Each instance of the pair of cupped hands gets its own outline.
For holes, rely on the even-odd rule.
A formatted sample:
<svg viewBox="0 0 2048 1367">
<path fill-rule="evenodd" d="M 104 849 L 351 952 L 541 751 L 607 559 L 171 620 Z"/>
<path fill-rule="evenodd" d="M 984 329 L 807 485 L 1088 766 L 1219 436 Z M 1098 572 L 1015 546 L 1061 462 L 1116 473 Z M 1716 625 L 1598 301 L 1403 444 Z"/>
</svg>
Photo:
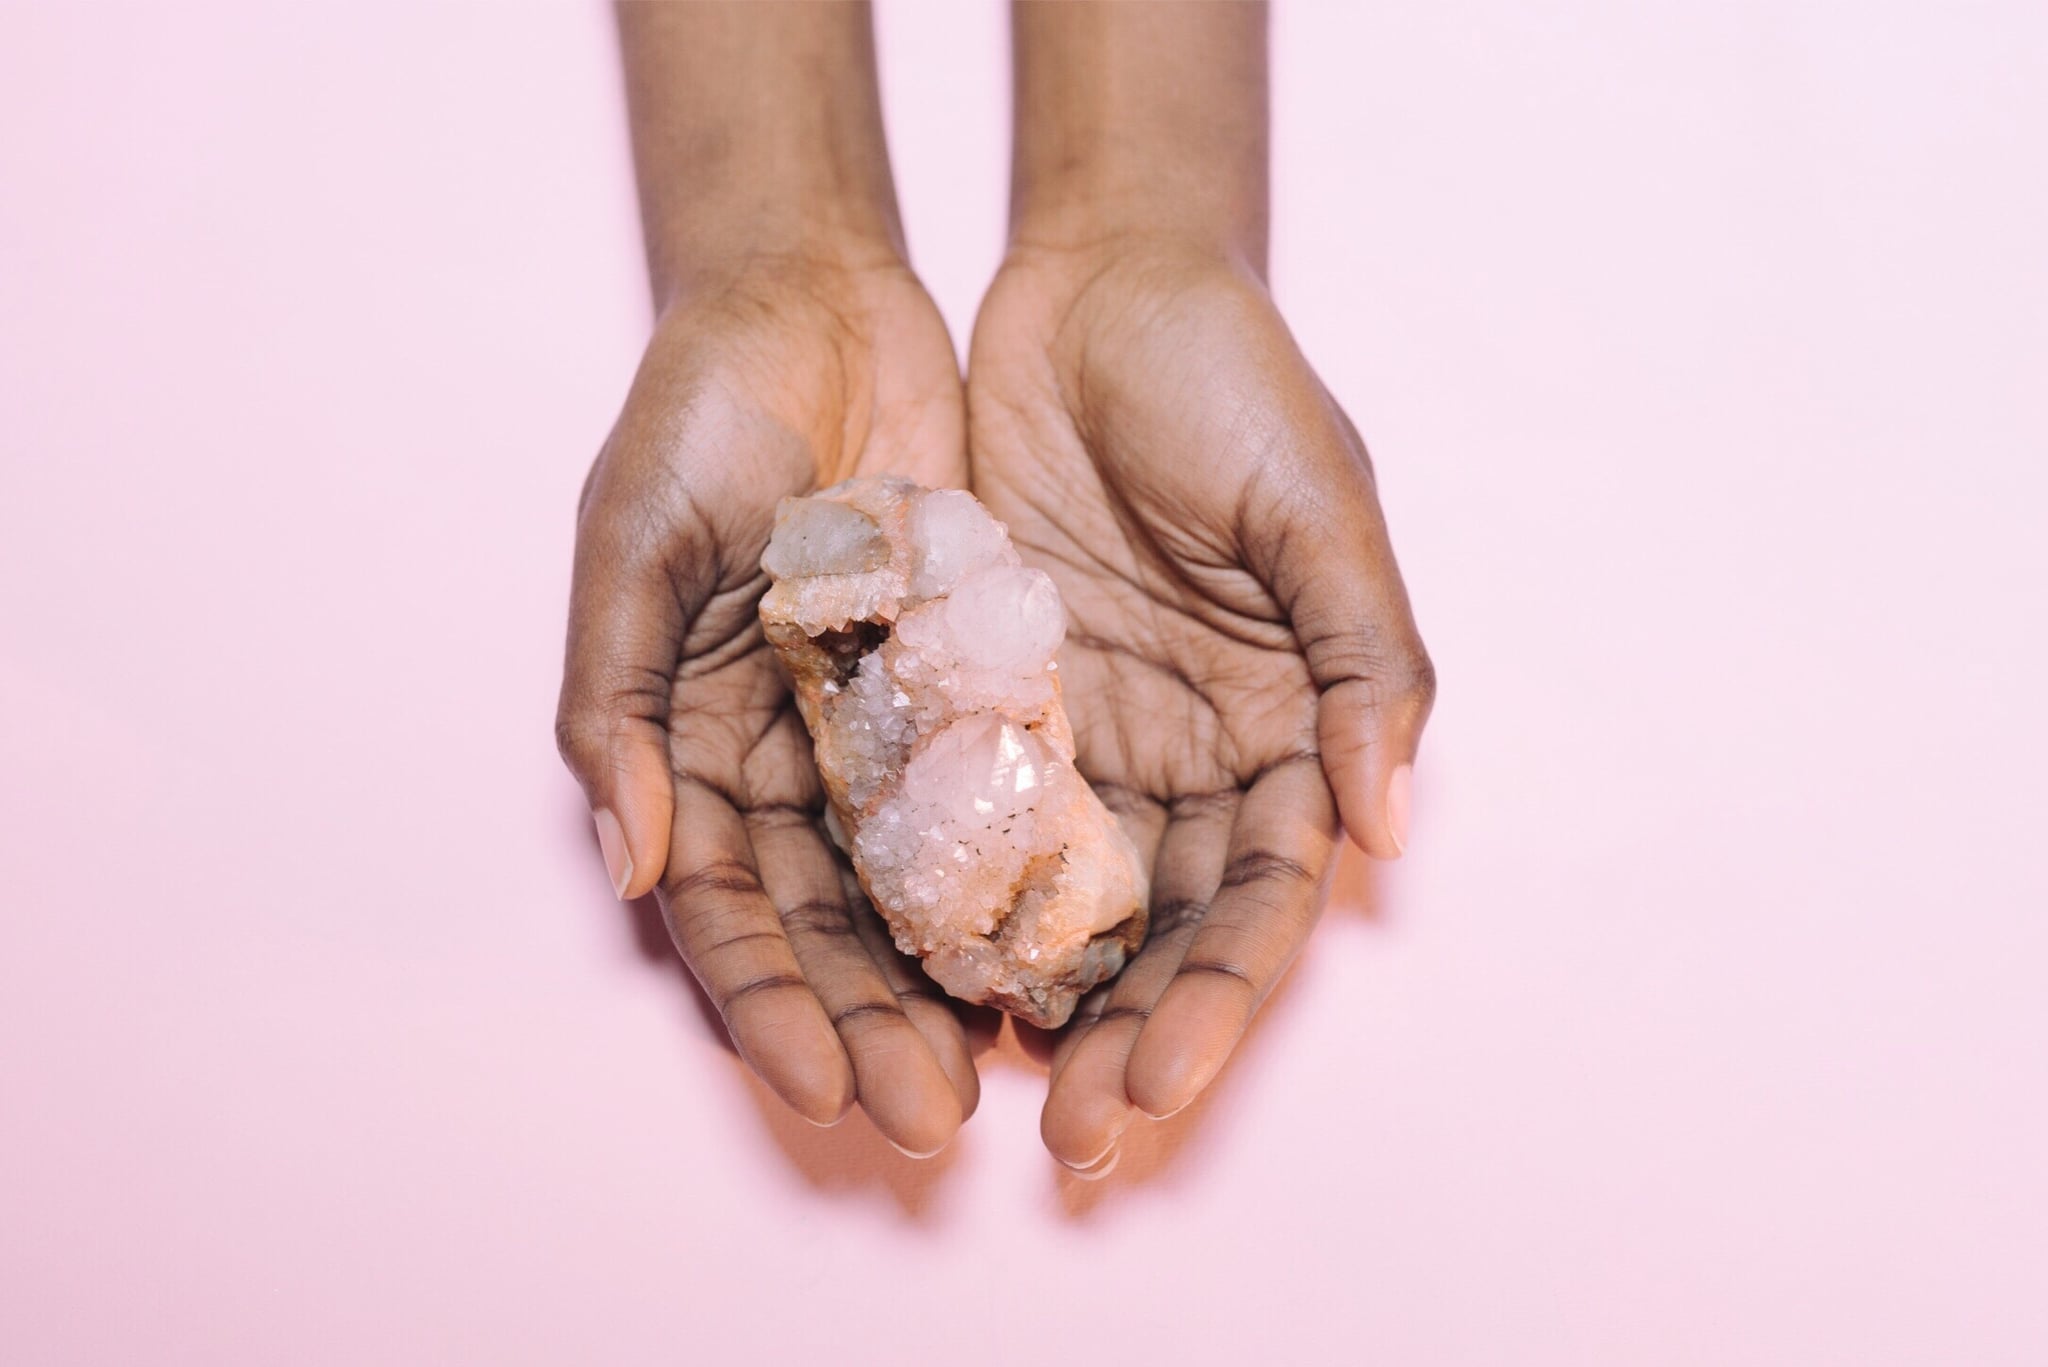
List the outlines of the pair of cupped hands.
<svg viewBox="0 0 2048 1367">
<path fill-rule="evenodd" d="M 761 255 L 669 304 L 582 494 L 559 743 L 592 804 L 609 872 L 622 899 L 657 894 L 673 937 L 755 1073 L 804 1118 L 829 1126 L 858 1102 L 885 1138 L 914 1157 L 941 1150 L 978 1105 L 974 1041 L 988 1026 L 931 986 L 867 907 L 850 901 L 819 821 L 825 800 L 804 726 L 756 617 L 777 501 L 869 473 L 970 489 L 1007 525 L 1019 555 L 1058 583 L 1070 624 L 1058 661 L 1081 771 L 1124 824 L 1150 870 L 1152 923 L 1145 945 L 1117 979 L 1091 994 L 1053 1044 L 1041 1134 L 1054 1157 L 1086 1175 L 1108 1172 L 1135 1114 L 1170 1116 L 1208 1086 L 1313 928 L 1341 833 L 1381 859 L 1399 855 L 1407 835 L 1411 766 L 1433 695 L 1433 672 L 1412 619 L 1359 435 L 1298 350 L 1256 267 L 1227 253 L 1140 232 L 1072 244 L 1014 244 L 979 311 L 964 382 L 940 314 L 893 243 Z"/>
</svg>

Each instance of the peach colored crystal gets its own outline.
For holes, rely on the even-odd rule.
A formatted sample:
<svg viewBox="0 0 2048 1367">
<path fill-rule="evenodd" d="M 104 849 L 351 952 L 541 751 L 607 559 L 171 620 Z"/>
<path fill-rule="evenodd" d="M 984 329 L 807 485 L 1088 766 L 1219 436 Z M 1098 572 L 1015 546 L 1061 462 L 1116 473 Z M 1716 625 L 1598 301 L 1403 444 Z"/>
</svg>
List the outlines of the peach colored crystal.
<svg viewBox="0 0 2048 1367">
<path fill-rule="evenodd" d="M 865 477 L 783 505 L 762 565 L 774 581 L 760 608 L 767 636 L 789 672 L 829 799 L 826 823 L 904 952 L 922 956 L 928 975 L 956 998 L 995 1005 L 1043 1027 L 1065 1023 L 1081 993 L 1114 975 L 1143 939 L 1146 883 L 1133 845 L 1078 772 L 1053 657 L 1065 633 L 1062 601 L 1048 576 L 1020 564 L 1003 527 L 968 493 Z"/>
</svg>

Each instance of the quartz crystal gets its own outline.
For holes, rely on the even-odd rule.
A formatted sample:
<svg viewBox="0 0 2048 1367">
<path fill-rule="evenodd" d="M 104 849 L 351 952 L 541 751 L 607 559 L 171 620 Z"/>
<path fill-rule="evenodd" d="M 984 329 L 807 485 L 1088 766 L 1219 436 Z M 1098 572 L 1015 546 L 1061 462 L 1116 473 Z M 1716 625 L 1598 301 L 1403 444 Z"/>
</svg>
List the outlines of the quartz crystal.
<svg viewBox="0 0 2048 1367">
<path fill-rule="evenodd" d="M 920 956 L 930 977 L 956 998 L 998 1006 L 1042 1027 L 1063 1024 L 1082 993 L 1117 973 L 1144 937 L 1146 882 L 1132 842 L 1074 767 L 1074 744 L 1053 659 L 1066 630 L 1060 595 L 1047 575 L 1021 565 L 1003 526 L 968 493 L 870 476 L 782 504 L 762 565 L 774 582 L 760 606 L 765 632 L 790 675 L 829 800 L 825 823 L 904 952 Z"/>
</svg>

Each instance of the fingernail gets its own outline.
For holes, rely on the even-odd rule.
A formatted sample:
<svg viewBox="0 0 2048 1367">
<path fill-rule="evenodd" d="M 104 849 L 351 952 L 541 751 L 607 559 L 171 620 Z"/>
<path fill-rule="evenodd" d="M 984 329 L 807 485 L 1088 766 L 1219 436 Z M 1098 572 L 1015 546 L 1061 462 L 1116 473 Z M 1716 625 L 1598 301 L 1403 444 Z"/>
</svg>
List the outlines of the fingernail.
<svg viewBox="0 0 2048 1367">
<path fill-rule="evenodd" d="M 1393 771 L 1389 781 L 1387 793 L 1387 825 L 1398 855 L 1403 853 L 1408 839 L 1412 796 L 1412 765 L 1402 764 Z"/>
<path fill-rule="evenodd" d="M 942 1144 L 937 1148 L 921 1152 L 912 1150 L 897 1142 L 892 1139 L 888 1139 L 889 1144 L 907 1158 L 915 1160 L 925 1160 L 933 1157 L 942 1151 L 946 1146 Z"/>
<path fill-rule="evenodd" d="M 623 901 L 632 878 L 634 865 L 619 821 L 609 809 L 599 808 L 594 813 L 594 819 L 604 859 L 617 896 Z"/>
<path fill-rule="evenodd" d="M 1120 1143 L 1121 1129 L 1118 1134 L 1112 1137 L 1103 1149 L 1090 1159 L 1083 1162 L 1064 1164 L 1076 1171 L 1083 1171 L 1095 1168 L 1110 1158 L 1117 1150 Z"/>
<path fill-rule="evenodd" d="M 1112 1146 L 1105 1156 L 1096 1160 L 1092 1165 L 1070 1169 L 1074 1176 L 1082 1180 L 1091 1181 L 1098 1181 L 1107 1176 L 1118 1166 L 1121 1156 L 1120 1143 Z"/>
</svg>

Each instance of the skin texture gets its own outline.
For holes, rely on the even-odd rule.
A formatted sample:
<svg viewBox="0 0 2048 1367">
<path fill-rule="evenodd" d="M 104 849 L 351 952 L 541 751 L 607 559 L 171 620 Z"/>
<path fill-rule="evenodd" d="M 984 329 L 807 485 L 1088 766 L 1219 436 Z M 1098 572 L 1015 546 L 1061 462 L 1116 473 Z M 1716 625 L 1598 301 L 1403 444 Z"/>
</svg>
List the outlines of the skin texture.
<svg viewBox="0 0 2048 1367">
<path fill-rule="evenodd" d="M 867 912 L 850 908 L 819 820 L 824 800 L 805 731 L 756 616 L 767 581 L 759 566 L 778 499 L 884 469 L 939 486 L 965 483 L 963 406 L 955 353 L 937 311 L 903 262 L 875 99 L 866 14 L 849 7 L 631 6 L 619 16 L 659 320 L 620 417 L 591 471 L 580 505 L 565 678 L 557 725 L 561 751 L 589 797 L 622 898 L 656 893 L 677 946 L 720 1012 L 742 1057 L 800 1115 L 830 1125 L 858 1098 L 884 1136 L 916 1155 L 941 1149 L 977 1104 L 978 1083 L 961 1021 Z M 776 89 L 804 97 L 761 100 Z"/>
<path fill-rule="evenodd" d="M 1381 858 L 1400 854 L 1410 766 L 1434 691 L 1357 433 L 1300 354 L 1266 291 L 1265 15 L 1261 6 L 1020 5 L 1015 12 L 1017 109 L 1010 252 L 979 313 L 964 393 L 943 323 L 906 265 L 879 115 L 868 13 L 862 5 L 624 5 L 619 22 L 658 325 L 617 422 L 582 496 L 558 740 L 588 797 L 620 896 L 658 895 L 673 936 L 752 1068 L 801 1115 L 831 1124 L 856 1100 L 897 1147 L 922 1155 L 947 1143 L 979 1097 L 966 1023 L 892 946 L 872 912 L 850 908 L 818 821 L 824 802 L 809 743 L 756 617 L 775 502 L 862 473 L 896 472 L 932 486 L 968 483 L 1005 520 L 1020 554 L 1059 582 L 1071 627 L 1060 661 L 1082 772 L 1126 822 L 1152 870 L 1154 929 L 1136 960 L 1058 1037 L 1041 1131 L 1055 1158 L 1092 1176 L 1108 1172 L 1133 1115 L 1178 1111 L 1213 1078 L 1312 928 L 1340 829 Z"/>
<path fill-rule="evenodd" d="M 1406 780 L 1434 694 L 1434 674 L 1412 618 L 1358 433 L 1304 360 L 1265 290 L 1266 183 L 1264 11 L 1254 6 L 1020 6 L 1017 11 L 1017 137 L 1011 249 L 976 323 L 968 388 L 974 490 L 1008 526 L 1022 557 L 1055 577 L 1069 612 L 1070 634 L 1060 662 L 1076 727 L 1079 765 L 1151 858 L 1154 924 L 1144 949 L 1117 981 L 1089 997 L 1056 1044 L 1041 1132 L 1055 1158 L 1092 1176 L 1107 1172 L 1135 1111 L 1163 1117 L 1184 1107 L 1212 1080 L 1314 925 L 1341 825 L 1369 854 L 1399 855 Z"/>
<path fill-rule="evenodd" d="M 1393 768 L 1411 762 L 1434 686 L 1385 538 L 1363 445 L 1299 354 L 1257 282 L 1232 266 L 1147 245 L 1076 257 L 1019 252 L 989 295 L 977 330 L 969 390 L 975 491 L 1008 526 L 1023 559 L 1055 577 L 1068 608 L 1071 632 L 1061 658 L 1083 772 L 1152 857 L 1153 927 L 1143 951 L 1110 990 L 1087 999 L 1058 1047 L 1042 1131 L 1056 1157 L 1083 1167 L 1123 1132 L 1133 1106 L 1158 1117 L 1180 1110 L 1211 1080 L 1313 927 L 1340 822 L 1333 784 L 1351 798 L 1350 831 L 1371 852 L 1398 854 L 1383 811 Z"/>
</svg>

